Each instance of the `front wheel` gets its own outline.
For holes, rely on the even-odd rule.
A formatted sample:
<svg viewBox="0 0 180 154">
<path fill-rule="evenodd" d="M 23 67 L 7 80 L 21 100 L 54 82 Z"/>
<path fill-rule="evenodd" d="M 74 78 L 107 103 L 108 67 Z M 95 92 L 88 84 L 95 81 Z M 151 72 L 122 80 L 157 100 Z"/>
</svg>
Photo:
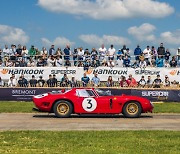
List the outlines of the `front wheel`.
<svg viewBox="0 0 180 154">
<path fill-rule="evenodd" d="M 140 117 L 142 111 L 142 107 L 141 106 L 139 103 L 140 102 L 129 102 L 125 104 L 123 108 L 123 115 L 128 118 L 136 118 Z"/>
<path fill-rule="evenodd" d="M 68 117 L 72 114 L 73 108 L 72 104 L 70 102 L 63 100 L 59 100 L 61 101 L 57 101 L 54 105 L 53 110 L 56 116 L 60 118 L 64 118 Z"/>
</svg>

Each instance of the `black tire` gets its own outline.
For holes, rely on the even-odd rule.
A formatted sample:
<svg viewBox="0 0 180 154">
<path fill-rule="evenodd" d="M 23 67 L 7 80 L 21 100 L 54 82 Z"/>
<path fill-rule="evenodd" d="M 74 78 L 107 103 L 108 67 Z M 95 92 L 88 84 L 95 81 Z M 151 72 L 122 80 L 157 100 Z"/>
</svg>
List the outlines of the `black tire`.
<svg viewBox="0 0 180 154">
<path fill-rule="evenodd" d="M 142 112 L 142 108 L 139 102 L 133 101 L 131 102 L 129 102 L 124 105 L 123 110 L 122 112 L 125 117 L 128 118 L 136 118 L 140 117 L 140 116 Z"/>
<path fill-rule="evenodd" d="M 71 103 L 67 101 L 63 100 L 59 100 L 61 101 L 57 101 L 54 105 L 53 108 L 54 114 L 55 112 L 56 117 L 61 118 L 66 118 L 71 116 L 69 115 L 71 115 L 73 111 L 73 107 Z"/>
</svg>

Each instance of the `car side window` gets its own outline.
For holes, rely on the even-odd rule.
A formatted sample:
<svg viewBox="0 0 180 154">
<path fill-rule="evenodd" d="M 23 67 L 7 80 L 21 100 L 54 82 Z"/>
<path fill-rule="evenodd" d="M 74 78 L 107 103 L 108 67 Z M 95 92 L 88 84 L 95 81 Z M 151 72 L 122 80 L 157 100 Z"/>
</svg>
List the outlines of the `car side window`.
<svg viewBox="0 0 180 154">
<path fill-rule="evenodd" d="M 89 96 L 94 97 L 92 96 L 96 96 L 92 90 L 86 90 L 89 95 Z"/>
<path fill-rule="evenodd" d="M 88 92 L 84 89 L 77 89 L 76 91 L 76 95 L 80 97 L 89 97 L 89 96 Z"/>
</svg>

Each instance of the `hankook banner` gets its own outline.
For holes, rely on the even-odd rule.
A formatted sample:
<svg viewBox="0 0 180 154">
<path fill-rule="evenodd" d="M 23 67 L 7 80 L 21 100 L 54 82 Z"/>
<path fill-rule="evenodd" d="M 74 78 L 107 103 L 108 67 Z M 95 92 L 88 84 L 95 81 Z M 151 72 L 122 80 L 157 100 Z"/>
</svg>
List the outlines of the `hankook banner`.
<svg viewBox="0 0 180 154">
<path fill-rule="evenodd" d="M 74 77 L 78 80 L 80 81 L 84 73 L 86 73 L 90 78 L 91 79 L 92 78 L 94 73 L 97 73 L 101 81 L 107 81 L 108 76 L 112 76 L 114 81 L 118 81 L 118 80 L 122 75 L 128 77 L 131 73 L 135 79 L 138 80 L 142 77 L 140 76 L 145 76 L 146 81 L 148 76 L 151 76 L 152 79 L 155 79 L 158 74 L 160 75 L 162 80 L 164 80 L 165 75 L 169 75 L 170 81 L 174 81 L 175 80 L 179 82 L 180 82 L 180 68 L 151 68 L 141 69 L 139 68 L 135 69 L 131 68 L 127 68 L 113 67 L 114 68 L 107 67 L 89 68 L 89 70 L 85 72 L 83 67 L 2 67 L 4 68 L 0 68 L 0 76 L 3 80 L 7 80 L 10 78 L 11 74 L 15 74 L 16 78 L 18 79 L 21 74 L 24 74 L 25 78 L 30 79 L 33 74 L 38 80 L 39 76 L 41 76 L 46 80 L 48 79 L 48 75 L 51 74 L 55 74 L 58 80 L 62 79 L 63 74 L 67 74 L 69 78 Z"/>
<path fill-rule="evenodd" d="M 110 90 L 113 96 L 114 95 L 122 95 L 122 94 L 138 96 L 147 98 L 151 101 L 159 101 L 176 102 L 180 102 L 180 90 L 173 90 L 155 89 L 126 89 L 112 88 L 114 89 L 102 88 L 105 90 Z M 32 97 L 35 95 L 41 94 L 53 91 L 61 90 L 61 88 L 51 88 L 53 89 L 47 88 L 0 88 L 0 101 L 32 101 Z"/>
</svg>

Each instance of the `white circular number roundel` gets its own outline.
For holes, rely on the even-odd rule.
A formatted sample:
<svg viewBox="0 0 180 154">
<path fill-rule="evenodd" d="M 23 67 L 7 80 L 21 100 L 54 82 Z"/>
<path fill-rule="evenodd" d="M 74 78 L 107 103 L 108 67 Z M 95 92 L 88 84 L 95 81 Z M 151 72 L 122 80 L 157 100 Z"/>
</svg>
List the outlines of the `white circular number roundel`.
<svg viewBox="0 0 180 154">
<path fill-rule="evenodd" d="M 97 103 L 95 99 L 93 98 L 85 98 L 82 103 L 82 106 L 85 111 L 90 112 L 94 111 L 96 109 L 97 105 Z"/>
</svg>

